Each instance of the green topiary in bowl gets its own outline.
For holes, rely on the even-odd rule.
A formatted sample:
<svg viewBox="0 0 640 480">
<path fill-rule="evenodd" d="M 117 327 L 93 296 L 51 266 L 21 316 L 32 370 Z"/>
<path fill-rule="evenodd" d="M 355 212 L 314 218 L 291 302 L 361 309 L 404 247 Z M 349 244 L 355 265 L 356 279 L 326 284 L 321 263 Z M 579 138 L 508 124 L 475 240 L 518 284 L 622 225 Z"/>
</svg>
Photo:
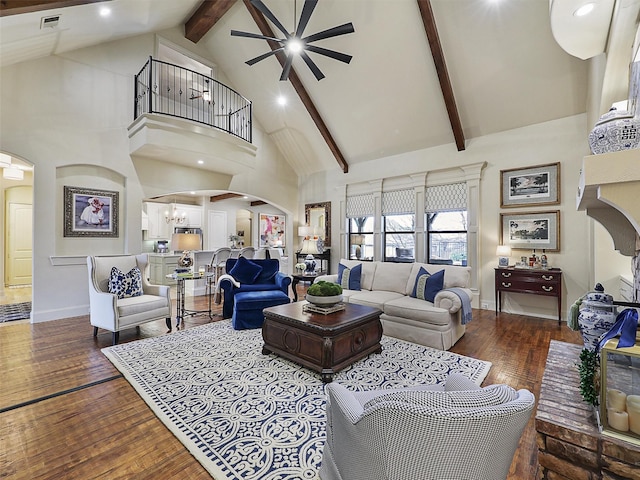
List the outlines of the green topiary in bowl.
<svg viewBox="0 0 640 480">
<path fill-rule="evenodd" d="M 330 296 L 341 295 L 343 291 L 341 285 L 334 283 L 321 280 L 309 286 L 307 293 L 314 296 Z"/>
<path fill-rule="evenodd" d="M 310 286 L 307 292 L 306 299 L 309 302 L 316 305 L 327 307 L 340 303 L 342 300 L 342 287 L 338 284 L 325 281 L 318 281 Z"/>
</svg>

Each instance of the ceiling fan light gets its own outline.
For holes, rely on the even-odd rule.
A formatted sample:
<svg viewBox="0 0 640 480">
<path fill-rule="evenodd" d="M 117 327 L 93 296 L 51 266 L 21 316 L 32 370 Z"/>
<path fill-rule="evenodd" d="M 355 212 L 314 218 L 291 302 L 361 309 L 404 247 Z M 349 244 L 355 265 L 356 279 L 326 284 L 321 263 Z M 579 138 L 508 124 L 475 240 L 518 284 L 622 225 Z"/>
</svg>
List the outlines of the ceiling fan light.
<svg viewBox="0 0 640 480">
<path fill-rule="evenodd" d="M 202 96 L 203 100 L 208 102 L 209 101 L 211 100 L 211 95 L 209 91 L 205 90 L 204 89 Z"/>
<path fill-rule="evenodd" d="M 295 54 L 299 54 L 303 49 L 303 42 L 299 39 L 295 37 L 291 37 L 287 42 L 286 45 L 286 49 L 288 53 Z"/>
</svg>

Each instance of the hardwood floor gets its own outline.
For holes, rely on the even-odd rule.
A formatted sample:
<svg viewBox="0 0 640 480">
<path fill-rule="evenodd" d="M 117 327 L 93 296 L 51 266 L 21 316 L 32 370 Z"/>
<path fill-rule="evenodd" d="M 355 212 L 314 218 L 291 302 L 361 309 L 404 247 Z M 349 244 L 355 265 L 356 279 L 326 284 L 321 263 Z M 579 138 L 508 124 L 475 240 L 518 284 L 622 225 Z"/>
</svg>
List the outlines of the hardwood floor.
<svg viewBox="0 0 640 480">
<path fill-rule="evenodd" d="M 202 479 L 211 477 L 155 416 L 129 384 L 99 350 L 111 344 L 111 333 L 102 331 L 95 339 L 87 316 L 36 324 L 0 324 L 0 478 L 23 479 Z M 538 397 L 550 339 L 581 344 L 581 335 L 554 321 L 506 314 L 496 316 L 492 311 L 474 310 L 474 319 L 468 326 L 466 334 L 450 351 L 493 362 L 484 384 L 505 383 L 516 388 L 528 388 Z M 535 479 L 537 450 L 533 414 L 514 457 L 509 480 Z M 121 332 L 120 343 L 165 334 L 164 320 Z M 186 328 L 210 322 L 208 315 L 186 319 Z M 205 297 L 196 297 L 192 309 L 205 308 Z M 299 295 L 303 295 L 303 286 L 299 284 Z"/>
</svg>

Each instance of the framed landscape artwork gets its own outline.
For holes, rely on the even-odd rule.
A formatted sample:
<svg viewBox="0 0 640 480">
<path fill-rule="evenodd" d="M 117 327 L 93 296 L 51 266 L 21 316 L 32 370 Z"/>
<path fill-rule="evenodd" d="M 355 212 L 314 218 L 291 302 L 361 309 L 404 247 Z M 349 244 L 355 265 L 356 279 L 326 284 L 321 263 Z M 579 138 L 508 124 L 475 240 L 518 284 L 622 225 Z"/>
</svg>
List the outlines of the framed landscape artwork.
<svg viewBox="0 0 640 480">
<path fill-rule="evenodd" d="M 501 170 L 501 207 L 505 208 L 521 206 L 534 206 L 560 204 L 560 162 L 550 164 L 506 170 Z"/>
<path fill-rule="evenodd" d="M 259 238 L 259 247 L 285 247 L 286 245 L 285 239 L 286 225 L 286 220 L 285 215 L 262 214 L 261 212 L 259 220 L 260 227 Z"/>
<path fill-rule="evenodd" d="M 64 237 L 118 237 L 118 192 L 75 187 L 64 186 Z"/>
<path fill-rule="evenodd" d="M 546 212 L 532 212 L 512 214 L 501 214 L 501 236 L 503 245 L 510 245 L 512 249 L 523 249 L 527 250 L 536 249 L 550 251 L 560 251 L 560 212 L 557 210 Z"/>
</svg>

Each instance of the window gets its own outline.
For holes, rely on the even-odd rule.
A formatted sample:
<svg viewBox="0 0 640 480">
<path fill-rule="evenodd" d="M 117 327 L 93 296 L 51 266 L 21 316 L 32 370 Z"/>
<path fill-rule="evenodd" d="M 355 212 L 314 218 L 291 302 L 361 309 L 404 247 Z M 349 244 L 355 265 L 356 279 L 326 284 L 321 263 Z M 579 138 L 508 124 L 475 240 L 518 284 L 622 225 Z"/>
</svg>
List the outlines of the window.
<svg viewBox="0 0 640 480">
<path fill-rule="evenodd" d="M 429 213 L 426 214 L 426 220 L 428 239 L 428 250 L 427 263 L 440 263 L 460 265 L 467 265 L 467 210 L 458 210 L 452 211 Z"/>
<path fill-rule="evenodd" d="M 373 233 L 374 229 L 374 220 L 373 216 L 366 216 L 364 217 L 356 217 L 348 219 L 349 243 L 348 249 L 349 253 L 349 258 L 355 260 L 373 261 L 374 257 L 374 237 Z"/>
<path fill-rule="evenodd" d="M 384 261 L 397 262 L 415 262 L 415 216 L 412 214 L 400 214 L 398 215 L 386 215 L 384 218 Z"/>
</svg>

